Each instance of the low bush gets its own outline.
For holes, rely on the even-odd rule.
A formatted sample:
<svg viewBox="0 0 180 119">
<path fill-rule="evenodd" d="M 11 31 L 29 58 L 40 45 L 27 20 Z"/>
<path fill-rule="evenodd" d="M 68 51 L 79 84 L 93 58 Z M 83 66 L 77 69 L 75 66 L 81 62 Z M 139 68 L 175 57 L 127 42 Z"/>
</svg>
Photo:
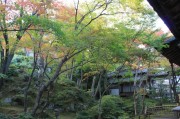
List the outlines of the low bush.
<svg viewBox="0 0 180 119">
<path fill-rule="evenodd" d="M 123 98 L 117 97 L 119 96 L 105 95 L 107 96 L 103 96 L 101 102 L 101 105 L 100 104 L 100 103 L 99 103 L 94 106 L 90 108 L 86 111 L 81 111 L 83 112 L 78 113 L 76 118 L 79 119 L 97 119 L 100 113 L 101 113 L 101 118 L 106 119 L 127 119 L 129 118 L 127 113 L 125 111 L 126 105 L 124 105 L 124 103 L 122 99 Z M 97 111 L 100 110 L 102 111 Z M 101 110 L 100 108 L 101 107 Z"/>
<path fill-rule="evenodd" d="M 34 119 L 36 118 L 32 117 L 30 113 L 23 113 L 19 114 L 20 115 L 16 118 L 19 119 Z"/>
<path fill-rule="evenodd" d="M 23 106 L 24 104 L 24 95 L 22 94 L 18 94 L 16 95 L 12 98 L 13 102 L 15 102 L 19 105 Z M 28 104 L 33 104 L 33 102 L 34 102 L 32 97 L 30 96 L 27 97 Z"/>
<path fill-rule="evenodd" d="M 13 118 L 12 117 L 5 114 L 0 113 L 0 119 L 15 119 Z"/>
<path fill-rule="evenodd" d="M 60 82 L 55 85 L 56 87 L 54 92 L 52 96 L 51 97 L 50 102 L 56 105 L 57 106 L 58 106 L 62 109 L 66 111 L 77 111 L 85 109 L 90 105 L 93 100 L 89 93 L 75 86 L 75 82 L 68 80 L 61 80 L 61 82 Z"/>
</svg>

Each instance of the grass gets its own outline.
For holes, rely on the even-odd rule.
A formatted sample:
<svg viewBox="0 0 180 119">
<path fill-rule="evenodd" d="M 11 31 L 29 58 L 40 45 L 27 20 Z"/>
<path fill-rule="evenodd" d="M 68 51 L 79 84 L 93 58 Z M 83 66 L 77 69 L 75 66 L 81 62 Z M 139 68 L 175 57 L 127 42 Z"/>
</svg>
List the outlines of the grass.
<svg viewBox="0 0 180 119">
<path fill-rule="evenodd" d="M 3 90 L 1 91 L 2 95 L 0 95 L 0 100 L 1 98 L 0 102 L 1 100 L 3 103 L 4 98 L 11 97 L 17 95 L 17 91 L 19 87 L 20 89 L 24 87 L 24 81 L 23 83 L 22 78 L 18 77 L 14 77 L 16 78 L 11 81 L 7 82 L 6 83 L 4 86 Z M 12 106 L 9 104 L 2 104 L 4 105 L 0 105 L 0 113 L 8 115 L 15 117 L 20 114 L 23 113 L 23 106 Z M 75 119 L 76 114 L 74 113 L 70 113 L 66 112 L 68 113 L 62 113 L 60 116 L 61 119 Z M 48 113 L 49 113 L 51 117 L 50 119 L 55 119 L 55 115 L 53 111 L 48 111 Z M 15 84 L 15 88 L 14 86 Z"/>
<path fill-rule="evenodd" d="M 2 106 L 4 107 L 0 107 L 0 113 L 1 113 L 15 117 L 19 114 L 23 112 L 23 108 L 18 106 L 17 107 L 11 106 Z"/>
<path fill-rule="evenodd" d="M 4 107 L 0 107 L 0 113 L 7 114 L 8 115 L 15 116 L 15 118 L 18 114 L 23 113 L 23 107 L 18 106 L 14 107 L 16 106 L 2 106 Z M 76 114 L 75 113 L 67 112 L 65 113 L 61 113 L 60 116 L 61 119 L 75 119 Z M 52 119 L 54 118 L 55 119 L 53 111 L 52 113 L 51 111 Z"/>
<path fill-rule="evenodd" d="M 60 117 L 62 119 L 75 119 L 76 114 L 74 113 L 62 113 Z"/>
</svg>

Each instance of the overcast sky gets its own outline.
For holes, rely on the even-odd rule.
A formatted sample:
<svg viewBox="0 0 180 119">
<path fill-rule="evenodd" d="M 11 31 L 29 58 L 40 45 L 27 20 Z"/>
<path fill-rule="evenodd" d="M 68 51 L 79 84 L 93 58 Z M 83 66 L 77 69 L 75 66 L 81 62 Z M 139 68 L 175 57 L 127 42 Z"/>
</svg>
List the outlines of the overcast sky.
<svg viewBox="0 0 180 119">
<path fill-rule="evenodd" d="M 158 28 L 162 29 L 166 34 L 169 30 L 168 27 L 165 25 L 163 21 L 159 18 L 156 23 L 157 28 Z"/>
<path fill-rule="evenodd" d="M 158 18 L 156 24 L 156 26 L 157 28 L 162 30 L 166 33 L 170 30 L 168 28 L 160 18 Z M 74 5 L 74 1 L 78 1 L 76 0 L 58 0 L 61 1 L 65 4 L 72 5 Z M 91 1 L 89 0 L 81 0 L 81 2 L 84 1 Z M 148 0 L 143 1 L 148 4 L 150 4 L 146 1 Z"/>
</svg>

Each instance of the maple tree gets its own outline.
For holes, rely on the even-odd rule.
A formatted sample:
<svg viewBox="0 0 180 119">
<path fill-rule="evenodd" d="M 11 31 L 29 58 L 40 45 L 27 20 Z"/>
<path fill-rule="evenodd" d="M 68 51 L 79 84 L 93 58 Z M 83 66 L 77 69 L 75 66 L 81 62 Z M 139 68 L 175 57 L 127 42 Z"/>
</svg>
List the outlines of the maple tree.
<svg viewBox="0 0 180 119">
<path fill-rule="evenodd" d="M 50 32 L 53 31 L 56 36 L 61 37 L 63 34 L 61 30 L 61 26 L 60 24 L 47 19 L 45 15 L 48 15 L 48 17 L 52 17 L 55 15 L 50 12 L 54 9 L 57 9 L 58 5 L 56 2 L 56 4 L 52 1 L 40 2 L 42 1 L 24 0 L 20 1 L 20 0 L 15 1 L 13 0 L 4 0 L 6 1 L 1 1 L 0 5 L 1 9 L 0 17 L 1 21 L 0 22 L 1 42 L 1 70 L 0 68 L 1 73 L 6 74 L 8 70 L 15 53 L 15 52 L 18 47 L 19 42 L 23 39 L 24 36 L 27 36 L 29 30 L 30 31 L 41 31 L 45 30 L 45 31 L 49 30 Z M 1 86 L 3 83 L 3 78 L 1 81 Z M 55 7 L 56 8 L 52 8 L 51 4 Z"/>
<path fill-rule="evenodd" d="M 73 75 L 75 71 L 80 70 L 80 75 L 77 80 L 77 87 L 81 89 L 81 83 L 89 77 L 96 76 L 91 82 L 92 84 L 92 94 L 94 98 L 99 95 L 100 101 L 105 91 L 101 86 L 104 80 L 105 70 L 114 69 L 120 66 L 129 66 L 133 69 L 137 69 L 138 57 L 142 57 L 143 61 L 149 58 L 146 51 L 143 51 L 137 47 L 137 43 L 143 43 L 145 39 L 152 39 L 148 34 L 152 29 L 155 18 L 151 10 L 143 9 L 142 0 L 124 0 L 120 3 L 119 0 L 94 0 L 90 4 L 88 1 L 84 2 L 78 0 L 74 3 L 74 7 L 64 5 L 54 0 L 37 1 L 33 0 L 21 0 L 14 1 L 6 0 L 1 2 L 0 6 L 1 14 L 0 12 L 1 54 L 1 73 L 6 74 L 11 63 L 12 58 L 16 52 L 16 49 L 25 47 L 33 50 L 34 61 L 28 81 L 24 91 L 24 111 L 27 112 L 28 104 L 27 98 L 29 89 L 32 87 L 34 75 L 37 69 L 40 73 L 37 77 L 40 84 L 37 87 L 36 99 L 34 99 L 34 105 L 31 113 L 35 117 L 37 110 L 42 108 L 42 113 L 49 103 L 49 96 L 52 92 L 52 88 L 54 84 L 59 78 L 64 78 L 66 74 L 70 80 L 75 80 Z M 99 119 L 101 118 L 101 103 L 99 103 L 99 115 Z M 43 60 L 43 66 L 38 66 L 38 61 Z M 92 68 L 86 72 L 83 72 L 86 67 Z M 46 70 L 50 67 L 52 69 L 51 74 Z M 46 102 L 44 106 L 41 105 L 42 99 Z M 96 82 L 92 83 L 96 78 Z M 114 15 L 115 17 L 109 16 Z"/>
</svg>

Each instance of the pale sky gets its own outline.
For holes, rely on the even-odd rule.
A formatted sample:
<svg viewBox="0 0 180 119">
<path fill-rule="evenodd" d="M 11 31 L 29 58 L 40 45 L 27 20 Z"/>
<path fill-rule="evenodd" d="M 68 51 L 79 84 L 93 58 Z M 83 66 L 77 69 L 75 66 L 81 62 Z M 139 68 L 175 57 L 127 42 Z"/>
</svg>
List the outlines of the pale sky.
<svg viewBox="0 0 180 119">
<path fill-rule="evenodd" d="M 157 28 L 162 30 L 163 32 L 164 30 L 164 34 L 165 33 L 169 32 L 169 29 L 168 28 L 162 20 L 161 18 L 158 18 L 156 22 L 156 26 Z M 146 4 L 153 9 L 147 0 L 144 0 L 145 5 Z"/>
<path fill-rule="evenodd" d="M 169 32 L 169 29 L 168 28 L 160 18 L 158 18 L 156 24 L 156 26 L 157 28 L 162 30 L 163 32 L 164 30 L 164 34 L 165 33 Z M 73 2 L 77 0 L 58 0 L 61 1 L 65 4 L 72 5 L 75 3 Z M 148 2 L 146 1 L 148 0 L 143 1 L 150 6 Z M 83 0 L 80 2 L 85 1 L 90 1 L 88 0 Z"/>
<path fill-rule="evenodd" d="M 166 33 L 170 30 L 168 28 L 160 18 L 159 17 L 156 23 L 156 27 L 162 30 Z"/>
</svg>

